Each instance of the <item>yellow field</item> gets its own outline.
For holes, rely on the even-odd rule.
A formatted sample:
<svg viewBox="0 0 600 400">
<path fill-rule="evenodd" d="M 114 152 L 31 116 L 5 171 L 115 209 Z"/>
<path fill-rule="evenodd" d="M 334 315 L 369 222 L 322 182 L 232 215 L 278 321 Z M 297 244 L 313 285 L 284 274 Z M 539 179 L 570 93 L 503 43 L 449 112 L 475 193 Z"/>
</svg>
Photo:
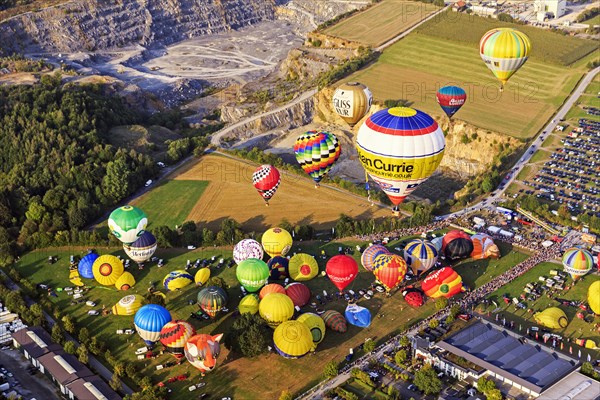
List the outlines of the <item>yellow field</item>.
<svg viewBox="0 0 600 400">
<path fill-rule="evenodd" d="M 309 224 L 317 230 L 333 226 L 341 213 L 357 218 L 387 217 L 391 215 L 390 209 L 375 206 L 371 207 L 369 202 L 364 198 L 323 186 L 317 190 L 312 180 L 293 174 L 282 173 L 282 182 L 277 192 L 270 202 L 270 206 L 266 207 L 262 198 L 252 185 L 252 175 L 257 165 L 215 154 L 202 157 L 199 161 L 174 179 L 208 181 L 209 185 L 186 219 L 198 222 L 210 228 L 218 228 L 223 218 L 232 218 L 241 223 L 245 230 L 261 231 L 271 226 L 277 225 L 284 217 L 293 224 Z"/>
<path fill-rule="evenodd" d="M 324 33 L 333 36 L 363 43 L 373 46 L 378 46 L 414 25 L 416 23 L 439 9 L 439 7 L 426 3 L 417 2 L 402 0 L 385 0 L 347 19 L 325 30 Z"/>
</svg>

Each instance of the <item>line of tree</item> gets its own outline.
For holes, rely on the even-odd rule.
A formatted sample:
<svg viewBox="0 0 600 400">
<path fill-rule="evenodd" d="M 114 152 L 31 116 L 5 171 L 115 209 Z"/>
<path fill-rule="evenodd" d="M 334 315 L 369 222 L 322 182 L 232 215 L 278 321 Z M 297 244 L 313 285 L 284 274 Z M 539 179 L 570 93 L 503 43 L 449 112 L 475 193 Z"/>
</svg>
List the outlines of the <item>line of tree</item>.
<svg viewBox="0 0 600 400">
<path fill-rule="evenodd" d="M 371 62 L 376 60 L 380 53 L 369 48 L 362 46 L 358 48 L 359 55 L 350 59 L 335 67 L 320 74 L 318 78 L 318 87 L 323 88 L 350 75 Z"/>
<path fill-rule="evenodd" d="M 588 20 L 600 14 L 600 7 L 595 7 L 586 10 L 579 14 L 576 19 L 576 22 L 580 23 Z"/>
</svg>

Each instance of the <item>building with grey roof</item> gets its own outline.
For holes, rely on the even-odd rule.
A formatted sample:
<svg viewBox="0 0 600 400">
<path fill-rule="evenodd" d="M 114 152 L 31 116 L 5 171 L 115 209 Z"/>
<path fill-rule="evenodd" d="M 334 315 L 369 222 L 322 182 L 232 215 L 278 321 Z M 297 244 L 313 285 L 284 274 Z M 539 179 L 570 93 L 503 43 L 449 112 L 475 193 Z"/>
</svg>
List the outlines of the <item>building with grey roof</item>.
<svg viewBox="0 0 600 400">
<path fill-rule="evenodd" d="M 32 327 L 30 328 L 24 328 L 12 333 L 13 344 L 15 348 L 21 351 L 27 359 L 31 361 L 34 366 L 39 367 L 39 363 L 38 358 L 47 353 L 50 352 L 62 350 L 62 346 L 53 342 L 52 341 L 50 335 L 45 330 L 40 327 Z"/>
<path fill-rule="evenodd" d="M 89 377 L 78 379 L 66 385 L 68 389 L 73 395 L 75 399 L 82 400 L 121 400 L 120 396 L 116 394 L 110 386 L 97 376 Z"/>
</svg>

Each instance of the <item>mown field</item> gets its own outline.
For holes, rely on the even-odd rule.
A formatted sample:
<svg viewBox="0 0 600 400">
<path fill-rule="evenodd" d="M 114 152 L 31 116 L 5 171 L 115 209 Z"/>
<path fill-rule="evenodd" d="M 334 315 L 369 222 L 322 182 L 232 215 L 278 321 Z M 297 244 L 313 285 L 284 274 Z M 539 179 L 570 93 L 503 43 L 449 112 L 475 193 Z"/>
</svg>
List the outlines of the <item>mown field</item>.
<svg viewBox="0 0 600 400">
<path fill-rule="evenodd" d="M 356 14 L 325 30 L 325 34 L 362 43 L 376 47 L 401 33 L 429 15 L 439 9 L 439 7 L 426 3 L 402 0 L 385 0 L 364 11 Z"/>
<path fill-rule="evenodd" d="M 596 316 L 593 320 L 588 318 L 588 323 L 576 317 L 576 313 L 581 310 L 575 307 L 559 305 L 560 303 L 544 294 L 536 302 L 524 302 L 528 308 L 534 309 L 533 314 L 525 310 L 517 309 L 512 303 L 508 305 L 502 301 L 502 295 L 519 298 L 526 284 L 538 282 L 540 276 L 550 277 L 549 270 L 562 270 L 562 265 L 553 263 L 547 262 L 538 265 L 523 275 L 517 278 L 487 297 L 495 300 L 500 307 L 501 318 L 505 317 L 509 320 L 515 320 L 516 326 L 521 325 L 524 333 L 528 327 L 537 326 L 533 317 L 534 312 L 541 311 L 549 307 L 558 307 L 564 311 L 567 316 L 569 323 L 567 327 L 553 332 L 573 340 L 582 338 L 593 340 L 600 345 L 600 332 L 594 328 L 594 324 L 600 323 L 600 317 Z M 563 299 L 587 302 L 587 290 L 593 282 L 600 279 L 599 275 L 587 275 L 581 279 L 569 290 L 558 292 L 554 297 Z M 600 358 L 600 352 L 582 348 L 582 360 L 586 359 L 589 352 L 594 360 Z M 575 357 L 580 347 L 573 345 Z M 496 306 L 490 305 L 485 311 L 490 311 Z M 566 284 L 570 286 L 572 282 L 569 277 Z M 569 351 L 567 346 L 565 351 Z"/>
<path fill-rule="evenodd" d="M 398 292 L 388 299 L 379 293 L 370 300 L 361 299 L 359 304 L 371 310 L 373 321 L 369 328 L 363 329 L 351 326 L 345 334 L 329 332 L 314 354 L 297 360 L 287 360 L 275 354 L 264 355 L 253 359 L 234 357 L 223 346 L 217 369 L 204 378 L 187 363 L 171 368 L 157 371 L 156 366 L 173 360 L 172 356 L 165 354 L 154 360 L 138 361 L 133 353 L 144 344 L 137 335 L 115 335 L 115 330 L 133 327 L 133 316 L 87 316 L 88 306 L 73 305 L 65 292 L 59 292 L 57 297 L 48 297 L 66 313 L 75 317 L 80 326 L 86 326 L 106 343 L 112 354 L 125 361 L 133 363 L 146 375 L 150 376 L 157 382 L 185 373 L 190 377 L 187 381 L 167 384 L 173 391 L 169 399 L 180 400 L 189 398 L 188 386 L 201 380 L 207 383 L 203 390 L 216 399 L 226 395 L 236 399 L 275 399 L 284 388 L 298 394 L 317 383 L 326 363 L 332 360 L 341 362 L 350 347 L 356 347 L 369 337 L 380 340 L 404 329 L 410 324 L 422 319 L 434 312 L 434 302 L 430 300 L 422 308 L 414 309 L 406 304 Z M 162 269 L 153 264 L 140 271 L 135 267 L 129 270 L 137 278 L 137 284 L 127 292 L 117 292 L 113 287 L 100 287 L 92 280 L 84 282 L 91 287 L 85 298 L 99 304 L 94 308 L 111 307 L 123 296 L 130 293 L 145 294 L 151 282 L 155 282 L 160 290 L 163 277 L 170 271 L 184 268 L 187 260 L 217 257 L 231 258 L 231 248 L 211 248 L 186 251 L 180 249 L 158 250 L 156 255 L 166 260 L 166 264 Z M 35 283 L 45 283 L 53 288 L 71 286 L 68 280 L 68 259 L 70 254 L 85 255 L 84 248 L 42 250 L 28 253 L 15 266 L 24 277 Z M 178 292 L 166 292 L 167 306 L 174 318 L 187 319 L 202 333 L 226 333 L 234 320 L 231 312 L 212 321 L 200 321 L 188 318 L 197 307 L 194 303 L 199 289 L 191 285 Z M 457 268 L 463 275 L 466 283 L 473 288 L 486 282 L 526 256 L 520 253 L 511 254 L 511 246 L 500 244 L 504 257 L 497 261 L 463 261 Z M 360 242 L 350 241 L 325 243 L 314 242 L 295 243 L 292 252 L 305 252 L 316 255 L 325 250 L 327 258 L 337 254 L 338 246 L 353 247 Z M 212 274 L 223 278 L 230 285 L 228 306 L 231 311 L 236 309 L 241 293 L 235 275 L 235 268 L 217 268 L 211 265 Z M 314 295 L 326 290 L 331 294 L 335 288 L 326 278 L 318 277 L 306 283 Z M 374 279 L 372 274 L 361 268 L 358 277 L 348 288 L 355 290 L 367 288 Z M 345 302 L 336 300 L 325 305 L 325 309 L 345 310 Z M 111 253 L 123 255 L 122 250 L 111 249 L 98 249 L 101 254 Z M 60 258 L 57 264 L 47 265 L 48 255 L 56 255 Z M 318 258 L 320 269 L 324 271 L 326 259 Z M 401 240 L 389 244 L 390 250 Z M 360 254 L 356 252 L 352 255 L 359 261 Z M 312 311 L 307 305 L 302 311 Z M 481 274 L 484 269 L 491 273 Z"/>
</svg>

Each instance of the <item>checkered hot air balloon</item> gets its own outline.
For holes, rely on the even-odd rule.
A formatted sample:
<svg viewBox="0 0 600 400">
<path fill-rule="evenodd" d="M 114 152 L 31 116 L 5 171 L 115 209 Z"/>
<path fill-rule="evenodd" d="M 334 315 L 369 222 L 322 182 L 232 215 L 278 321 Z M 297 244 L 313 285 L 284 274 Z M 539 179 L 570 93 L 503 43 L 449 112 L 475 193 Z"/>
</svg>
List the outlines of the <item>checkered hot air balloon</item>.
<svg viewBox="0 0 600 400">
<path fill-rule="evenodd" d="M 407 265 L 405 261 L 401 256 L 394 254 L 382 254 L 375 258 L 373 273 L 377 279 L 385 288 L 389 292 L 400 284 L 406 275 Z"/>
<path fill-rule="evenodd" d="M 501 90 L 512 75 L 526 62 L 531 51 L 531 43 L 529 38 L 523 33 L 511 28 L 495 28 L 485 33 L 481 39 L 479 45 L 481 58 L 487 66 L 501 83 Z"/>
<path fill-rule="evenodd" d="M 338 139 L 334 134 L 324 131 L 309 131 L 298 137 L 294 145 L 294 152 L 297 160 L 303 170 L 312 177 L 315 182 L 315 186 L 319 188 L 319 183 L 330 170 L 341 154 L 341 148 Z"/>
<path fill-rule="evenodd" d="M 254 186 L 263 198 L 267 206 L 269 205 L 268 201 L 273 197 L 280 184 L 281 180 L 279 171 L 273 165 L 261 165 L 253 172 L 252 181 Z"/>
<path fill-rule="evenodd" d="M 373 271 L 373 264 L 376 257 L 382 254 L 388 254 L 390 253 L 386 247 L 382 245 L 372 245 L 365 249 L 361 256 L 361 263 L 364 268 L 368 271 Z"/>
<path fill-rule="evenodd" d="M 192 325 L 185 321 L 179 320 L 168 322 L 168 323 L 161 328 L 159 339 L 165 348 L 167 352 L 171 353 L 175 358 L 179 359 L 184 356 L 184 346 L 188 339 L 196 334 L 196 331 Z"/>
</svg>

